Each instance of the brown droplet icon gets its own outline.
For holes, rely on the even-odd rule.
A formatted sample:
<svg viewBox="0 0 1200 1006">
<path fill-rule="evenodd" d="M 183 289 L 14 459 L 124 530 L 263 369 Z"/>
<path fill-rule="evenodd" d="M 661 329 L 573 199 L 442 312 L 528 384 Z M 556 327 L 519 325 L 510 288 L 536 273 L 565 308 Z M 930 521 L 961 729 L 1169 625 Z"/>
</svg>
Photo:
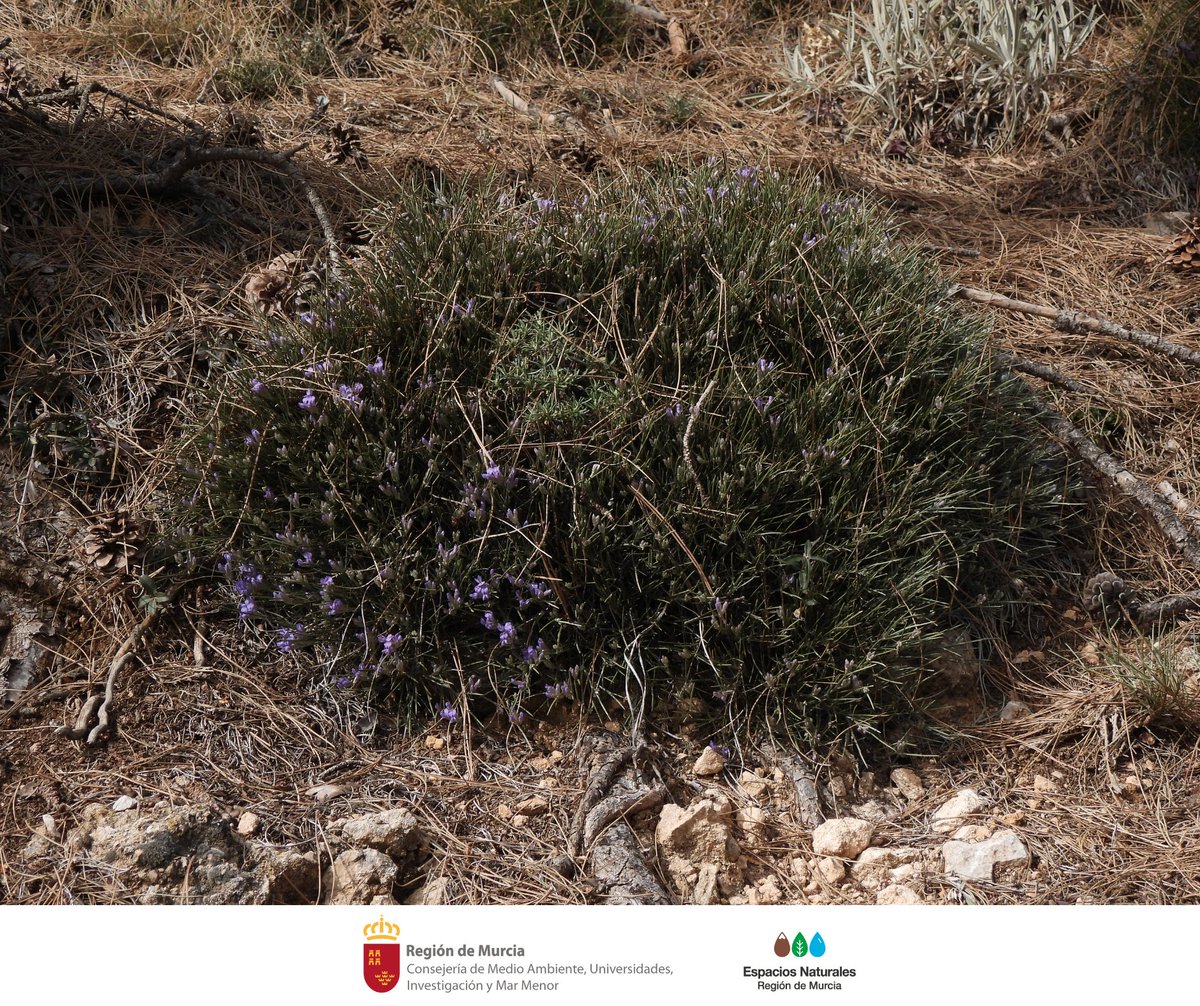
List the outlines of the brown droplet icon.
<svg viewBox="0 0 1200 1006">
<path fill-rule="evenodd" d="M 774 952 L 777 957 L 787 957 L 791 951 L 791 944 L 788 938 L 784 933 L 780 933 L 774 945 Z"/>
</svg>

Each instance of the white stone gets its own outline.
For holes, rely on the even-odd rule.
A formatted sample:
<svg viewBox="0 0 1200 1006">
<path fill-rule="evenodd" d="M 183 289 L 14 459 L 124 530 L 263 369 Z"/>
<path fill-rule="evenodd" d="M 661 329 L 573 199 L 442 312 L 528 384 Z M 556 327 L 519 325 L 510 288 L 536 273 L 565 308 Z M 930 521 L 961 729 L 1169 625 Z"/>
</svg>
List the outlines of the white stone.
<svg viewBox="0 0 1200 1006">
<path fill-rule="evenodd" d="M 328 905 L 392 904 L 391 890 L 398 876 L 398 869 L 394 861 L 377 850 L 369 848 L 350 850 L 341 854 L 326 872 L 324 885 L 328 895 Z M 379 898 L 387 899 L 380 903 Z"/>
<path fill-rule="evenodd" d="M 956 830 L 952 837 L 956 840 L 970 842 L 977 842 L 985 839 L 989 837 L 991 833 L 990 829 L 984 825 L 964 825 Z"/>
<path fill-rule="evenodd" d="M 257 833 L 260 827 L 260 819 L 258 815 L 252 812 L 247 811 L 240 816 L 237 826 L 237 833 L 243 837 L 250 837 Z"/>
<path fill-rule="evenodd" d="M 874 831 L 872 823 L 856 818 L 836 818 L 825 821 L 813 831 L 813 848 L 815 853 L 821 856 L 829 856 L 847 859 L 854 859 L 870 844 Z"/>
<path fill-rule="evenodd" d="M 694 764 L 693 771 L 696 775 L 705 777 L 718 775 L 724 768 L 726 763 L 723 754 L 711 747 L 706 747 Z"/>
<path fill-rule="evenodd" d="M 344 821 L 341 826 L 342 839 L 349 845 L 374 848 L 394 858 L 400 858 L 417 847 L 421 841 L 417 820 L 409 811 L 400 808 L 393 808 Z"/>
<path fill-rule="evenodd" d="M 954 840 L 946 842 L 942 849 L 946 873 L 971 881 L 992 882 L 994 866 L 1028 861 L 1029 852 L 1014 831 L 1006 830 L 997 833 L 984 841 L 971 843 Z"/>
<path fill-rule="evenodd" d="M 881 870 L 889 870 L 916 861 L 922 854 L 920 849 L 910 847 L 898 846 L 896 847 L 874 847 L 865 849 L 850 867 L 851 873 L 856 877 L 876 869 Z"/>
<path fill-rule="evenodd" d="M 1017 720 L 1030 715 L 1031 711 L 1029 706 L 1024 702 L 1017 700 L 1011 700 L 1004 705 L 999 714 L 999 720 L 1002 722 L 1008 722 Z"/>
<path fill-rule="evenodd" d="M 964 818 L 983 809 L 988 802 L 973 789 L 963 789 L 933 812 L 931 826 L 933 831 L 945 834 L 953 831 L 964 823 Z"/>
<path fill-rule="evenodd" d="M 925 791 L 922 779 L 916 771 L 910 768 L 897 768 L 891 772 L 890 780 L 907 800 L 916 800 L 923 796 Z"/>
<path fill-rule="evenodd" d="M 410 905 L 431 906 L 448 904 L 447 895 L 450 881 L 446 878 L 437 878 L 428 882 L 419 888 L 405 900 L 405 904 Z"/>
<path fill-rule="evenodd" d="M 918 905 L 922 903 L 920 897 L 908 886 L 892 884 L 882 889 L 877 894 L 876 901 L 877 905 Z"/>
<path fill-rule="evenodd" d="M 817 872 L 826 883 L 832 885 L 839 884 L 845 879 L 846 873 L 845 865 L 838 859 L 826 857 L 821 859 L 817 866 Z"/>
<path fill-rule="evenodd" d="M 127 795 L 122 795 L 116 799 L 112 805 L 113 812 L 124 812 L 136 808 L 139 802 L 134 798 Z"/>
<path fill-rule="evenodd" d="M 514 808 L 515 812 L 529 817 L 543 814 L 547 812 L 549 808 L 549 802 L 543 797 L 535 796 L 520 802 Z"/>
<path fill-rule="evenodd" d="M 769 836 L 770 827 L 769 816 L 763 809 L 755 807 L 743 807 L 738 810 L 736 816 L 738 826 L 751 845 L 760 845 L 765 843 Z"/>
</svg>

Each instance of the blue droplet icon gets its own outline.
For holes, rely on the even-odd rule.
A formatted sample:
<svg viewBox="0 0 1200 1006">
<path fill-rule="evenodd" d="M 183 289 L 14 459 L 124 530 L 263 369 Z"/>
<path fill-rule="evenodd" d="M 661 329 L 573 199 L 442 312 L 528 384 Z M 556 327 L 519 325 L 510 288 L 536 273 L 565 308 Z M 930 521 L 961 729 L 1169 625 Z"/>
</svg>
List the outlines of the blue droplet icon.
<svg viewBox="0 0 1200 1006">
<path fill-rule="evenodd" d="M 822 937 L 819 933 L 815 933 L 809 942 L 809 953 L 815 957 L 822 957 L 826 950 L 826 945 Z"/>
</svg>

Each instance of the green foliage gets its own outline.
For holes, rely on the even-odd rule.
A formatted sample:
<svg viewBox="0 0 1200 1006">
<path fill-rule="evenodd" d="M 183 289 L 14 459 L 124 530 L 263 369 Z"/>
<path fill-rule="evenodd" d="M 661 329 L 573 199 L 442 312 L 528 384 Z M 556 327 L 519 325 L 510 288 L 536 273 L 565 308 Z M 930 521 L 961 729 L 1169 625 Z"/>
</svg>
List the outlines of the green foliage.
<svg viewBox="0 0 1200 1006">
<path fill-rule="evenodd" d="M 856 92 L 885 119 L 890 130 L 902 132 L 911 140 L 925 139 L 939 146 L 962 143 L 1003 147 L 1014 144 L 1028 121 L 1049 111 L 1052 87 L 1067 74 L 1067 63 L 1077 54 L 1101 18 L 1095 8 L 1084 14 L 1071 0 L 1032 4 L 1017 0 L 871 0 L 869 16 L 854 8 L 825 27 L 840 49 L 838 65 L 820 69 L 809 66 L 799 47 L 785 54 L 785 72 L 795 88 L 807 92 L 829 86 Z"/>
<path fill-rule="evenodd" d="M 1108 103 L 1118 119 L 1124 140 L 1131 140 L 1157 156 L 1183 162 L 1190 167 L 1194 178 L 1200 151 L 1200 5 L 1193 0 L 1163 0 L 1143 5 L 1143 24 L 1138 45 L 1131 60 L 1120 72 L 1117 86 L 1110 95 Z"/>
<path fill-rule="evenodd" d="M 667 96 L 660 115 L 660 119 L 664 127 L 669 129 L 680 130 L 688 128 L 696 123 L 699 117 L 700 103 L 696 97 L 685 92 L 676 92 Z"/>
<path fill-rule="evenodd" d="M 1179 648 L 1168 642 L 1140 640 L 1128 651 L 1113 641 L 1103 656 L 1099 670 L 1119 684 L 1129 704 L 1149 716 L 1151 721 L 1165 727 L 1194 730 L 1200 723 L 1200 663 L 1195 648 Z"/>
<path fill-rule="evenodd" d="M 1023 383 L 991 367 L 980 322 L 947 300 L 944 283 L 921 256 L 895 243 L 875 214 L 854 199 L 836 200 L 814 183 L 750 168 L 658 174 L 608 182 L 583 199 L 517 198 L 495 183 L 473 190 L 401 192 L 359 282 L 292 327 L 278 328 L 227 381 L 215 383 L 181 487 L 177 547 L 195 565 L 220 560 L 245 621 L 271 633 L 280 649 L 313 648 L 347 683 L 369 678 L 414 715 L 500 712 L 518 721 L 569 695 L 611 702 L 691 688 L 733 723 L 768 722 L 813 739 L 852 728 L 874 736 L 916 704 L 930 651 L 954 619 L 1011 616 L 1020 593 L 1015 576 L 1036 583 L 1063 546 L 1062 467 L 1040 454 Z"/>
</svg>

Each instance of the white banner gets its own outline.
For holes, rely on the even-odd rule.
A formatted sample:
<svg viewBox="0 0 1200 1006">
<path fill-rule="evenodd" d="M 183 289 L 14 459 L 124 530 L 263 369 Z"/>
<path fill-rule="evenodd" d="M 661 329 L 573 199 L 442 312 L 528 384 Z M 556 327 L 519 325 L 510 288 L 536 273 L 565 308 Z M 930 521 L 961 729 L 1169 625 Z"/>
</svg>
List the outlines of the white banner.
<svg viewBox="0 0 1200 1006">
<path fill-rule="evenodd" d="M 1098 1002 L 1195 1001 L 1194 959 L 1200 915 L 1189 907 L 682 907 L 678 908 L 385 906 L 372 908 L 0 907 L 0 990 L 5 1003 L 61 1002 L 80 997 L 95 1003 L 294 1003 L 398 1002 L 619 1004 L 677 1000 L 705 1004 L 782 1003 L 798 999 L 836 1004 L 1003 1003 L 1064 993 Z"/>
</svg>

